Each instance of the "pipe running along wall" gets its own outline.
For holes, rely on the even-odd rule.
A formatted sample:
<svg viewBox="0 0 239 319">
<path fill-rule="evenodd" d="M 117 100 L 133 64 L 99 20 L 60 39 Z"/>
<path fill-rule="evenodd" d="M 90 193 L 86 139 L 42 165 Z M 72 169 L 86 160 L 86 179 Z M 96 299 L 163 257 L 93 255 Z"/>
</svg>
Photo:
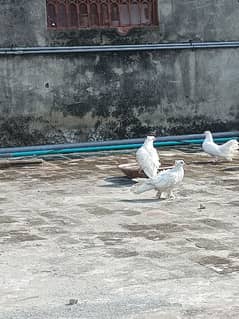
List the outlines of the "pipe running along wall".
<svg viewBox="0 0 239 319">
<path fill-rule="evenodd" d="M 62 154 L 79 153 L 83 153 L 103 151 L 126 150 L 139 148 L 143 143 L 144 139 L 130 139 L 126 140 L 121 140 L 98 142 L 71 144 L 44 145 L 34 146 L 19 147 L 7 148 L 0 148 L 0 158 L 13 157 L 38 156 L 51 155 Z M 154 143 L 155 147 L 172 146 L 177 146 L 193 144 L 200 144 L 203 142 L 204 136 L 203 134 L 195 134 L 193 135 L 170 136 L 162 137 L 157 137 Z M 233 138 L 238 139 L 239 135 L 239 131 L 234 132 L 229 132 L 217 133 L 213 134 L 214 140 L 219 143 L 223 143 Z"/>
<path fill-rule="evenodd" d="M 40 54 L 49 54 L 72 53 L 78 53 L 101 52 L 109 52 L 132 51 L 168 50 L 197 49 L 210 49 L 233 48 L 239 48 L 239 41 L 222 41 L 200 42 L 190 41 L 188 42 L 184 42 L 149 44 L 123 45 L 109 45 L 87 46 L 82 46 L 60 47 L 26 47 L 0 48 L 0 55 L 17 55 Z"/>
</svg>

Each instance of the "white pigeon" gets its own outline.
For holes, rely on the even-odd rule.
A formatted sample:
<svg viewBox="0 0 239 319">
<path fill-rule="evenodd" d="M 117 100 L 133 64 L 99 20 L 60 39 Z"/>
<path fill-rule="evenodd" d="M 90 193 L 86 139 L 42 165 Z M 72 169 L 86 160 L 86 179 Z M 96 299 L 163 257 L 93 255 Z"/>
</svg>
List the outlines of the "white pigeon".
<svg viewBox="0 0 239 319">
<path fill-rule="evenodd" d="M 159 199 L 163 193 L 167 193 L 167 197 L 174 197 L 172 190 L 183 180 L 184 174 L 184 169 L 183 167 L 185 163 L 183 160 L 176 160 L 175 163 L 174 167 L 161 172 L 155 177 L 148 179 L 138 179 L 139 183 L 133 186 L 132 187 L 131 189 L 134 193 L 139 194 L 153 189 L 157 190 L 157 194 L 156 195 Z"/>
<path fill-rule="evenodd" d="M 158 170 L 161 164 L 160 163 L 158 154 L 157 150 L 153 147 L 153 142 L 155 138 L 154 136 L 147 136 L 145 140 L 143 145 L 137 150 L 136 155 L 136 159 L 140 167 L 149 178 L 152 178 L 156 176 L 158 172 Z"/>
<path fill-rule="evenodd" d="M 238 149 L 238 141 L 232 139 L 221 145 L 216 145 L 218 144 L 214 143 L 212 135 L 210 131 L 205 131 L 204 134 L 206 135 L 202 145 L 203 150 L 208 154 L 216 158 L 216 160 L 219 158 L 223 158 L 229 161 L 232 161 L 233 156 L 235 155 Z"/>
</svg>

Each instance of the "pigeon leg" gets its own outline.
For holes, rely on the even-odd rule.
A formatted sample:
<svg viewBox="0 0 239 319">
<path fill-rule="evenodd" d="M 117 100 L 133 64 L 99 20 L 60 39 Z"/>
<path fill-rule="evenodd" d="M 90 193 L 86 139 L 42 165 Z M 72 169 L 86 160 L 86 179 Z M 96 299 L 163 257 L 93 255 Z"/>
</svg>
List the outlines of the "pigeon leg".
<svg viewBox="0 0 239 319">
<path fill-rule="evenodd" d="M 215 157 L 215 158 L 212 163 L 215 164 L 217 164 L 219 160 L 218 157 Z"/>
<path fill-rule="evenodd" d="M 175 199 L 175 196 L 171 190 L 169 193 L 169 198 L 171 199 Z"/>
<path fill-rule="evenodd" d="M 167 197 L 165 193 L 161 191 L 158 190 L 156 194 L 156 198 L 163 200 L 165 200 Z"/>
<path fill-rule="evenodd" d="M 156 198 L 160 199 L 162 194 L 160 190 L 158 190 L 156 194 Z"/>
</svg>

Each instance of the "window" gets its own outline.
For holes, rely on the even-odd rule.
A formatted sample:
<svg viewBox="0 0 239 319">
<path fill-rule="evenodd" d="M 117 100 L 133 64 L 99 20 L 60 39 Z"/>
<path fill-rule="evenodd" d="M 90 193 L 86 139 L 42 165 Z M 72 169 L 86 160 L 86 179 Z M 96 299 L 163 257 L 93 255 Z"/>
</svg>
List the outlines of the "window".
<svg viewBox="0 0 239 319">
<path fill-rule="evenodd" d="M 120 30 L 143 26 L 157 25 L 157 9 L 156 0 L 47 0 L 47 21 L 49 29 L 70 29 L 93 28 L 107 28 L 112 27 L 119 28 Z"/>
</svg>

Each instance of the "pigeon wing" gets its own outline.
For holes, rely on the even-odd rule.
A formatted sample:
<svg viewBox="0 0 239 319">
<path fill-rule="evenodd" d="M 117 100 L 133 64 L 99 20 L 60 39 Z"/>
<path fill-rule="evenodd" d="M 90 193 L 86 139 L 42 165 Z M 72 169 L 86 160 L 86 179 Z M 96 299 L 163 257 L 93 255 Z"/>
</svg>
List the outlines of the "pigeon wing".
<svg viewBox="0 0 239 319">
<path fill-rule="evenodd" d="M 169 189 L 175 185 L 177 181 L 177 172 L 170 170 L 166 170 L 161 173 L 156 177 L 152 179 L 152 183 L 156 186 L 154 187 L 161 190 L 168 189 Z"/>
<path fill-rule="evenodd" d="M 157 175 L 157 171 L 158 167 L 155 164 L 149 152 L 143 147 L 141 147 L 136 153 L 136 159 L 140 167 L 149 178 L 152 178 Z"/>
<path fill-rule="evenodd" d="M 154 147 L 150 150 L 150 154 L 153 162 L 157 168 L 159 168 L 161 164 L 159 158 L 159 156 L 157 151 Z"/>
<path fill-rule="evenodd" d="M 205 152 L 213 156 L 218 156 L 220 151 L 219 152 L 219 148 L 218 145 L 213 142 L 207 142 L 207 141 L 203 143 L 202 146 L 202 147 L 204 151 Z"/>
</svg>

